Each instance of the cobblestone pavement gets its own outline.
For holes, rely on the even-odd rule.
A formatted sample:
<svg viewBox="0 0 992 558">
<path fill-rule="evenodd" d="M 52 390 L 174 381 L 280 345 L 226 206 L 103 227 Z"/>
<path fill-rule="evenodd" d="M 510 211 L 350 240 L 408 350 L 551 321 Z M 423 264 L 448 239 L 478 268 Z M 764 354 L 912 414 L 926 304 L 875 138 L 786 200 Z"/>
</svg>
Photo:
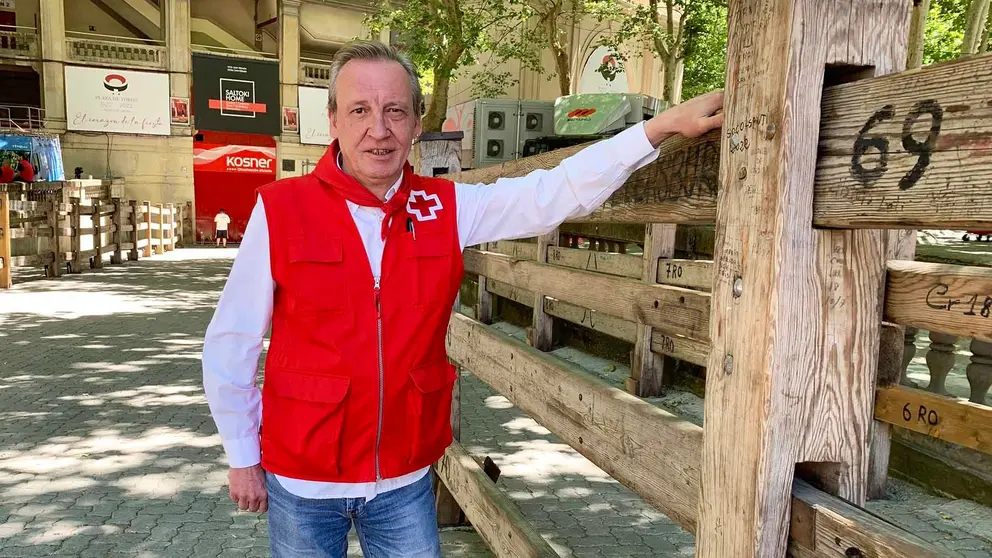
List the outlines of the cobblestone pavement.
<svg viewBox="0 0 992 558">
<path fill-rule="evenodd" d="M 199 362 L 202 337 L 233 256 L 234 250 L 181 250 L 164 256 L 55 281 L 29 281 L 0 294 L 0 557 L 44 556 L 235 557 L 268 556 L 265 516 L 234 512 L 226 492 L 226 468 L 220 443 L 202 395 Z M 503 470 L 499 484 L 563 556 L 693 556 L 693 538 L 468 373 L 463 378 L 463 444 L 475 454 L 491 456 Z M 929 495 L 903 483 L 893 482 L 892 499 L 869 504 L 869 509 L 968 558 L 992 555 L 992 514 L 986 507 Z M 489 557 L 476 533 L 462 529 L 442 533 L 445 556 Z M 610 380 L 626 375 L 624 367 L 567 349 L 555 352 Z M 655 402 L 691 415 L 702 407 L 692 398 L 676 396 Z"/>
</svg>

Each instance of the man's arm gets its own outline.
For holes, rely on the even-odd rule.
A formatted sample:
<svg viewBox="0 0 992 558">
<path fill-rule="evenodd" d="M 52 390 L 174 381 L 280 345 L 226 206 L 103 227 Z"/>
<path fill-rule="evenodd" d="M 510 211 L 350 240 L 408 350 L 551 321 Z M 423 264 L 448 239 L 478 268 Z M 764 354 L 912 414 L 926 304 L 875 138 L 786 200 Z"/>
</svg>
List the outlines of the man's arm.
<svg viewBox="0 0 992 558">
<path fill-rule="evenodd" d="M 654 161 L 659 155 L 658 146 L 665 139 L 676 134 L 696 137 L 722 125 L 723 92 L 717 91 L 693 99 L 670 109 L 609 139 L 599 142 L 564 160 L 555 168 L 548 170 L 536 170 L 523 177 L 501 178 L 491 185 L 477 184 L 456 184 L 459 238 L 462 247 L 499 240 L 535 236 L 549 232 L 566 220 L 591 214 L 638 169 Z"/>
<path fill-rule="evenodd" d="M 260 466 L 259 427 L 261 416 L 261 394 L 256 384 L 259 356 L 271 321 L 274 285 L 271 274 L 268 231 L 263 204 L 259 198 L 249 220 L 236 258 L 212 320 L 207 328 L 202 356 L 204 389 L 210 410 L 218 429 L 231 469 L 231 496 L 241 509 L 265 510 L 264 482 L 259 495 Z"/>
</svg>

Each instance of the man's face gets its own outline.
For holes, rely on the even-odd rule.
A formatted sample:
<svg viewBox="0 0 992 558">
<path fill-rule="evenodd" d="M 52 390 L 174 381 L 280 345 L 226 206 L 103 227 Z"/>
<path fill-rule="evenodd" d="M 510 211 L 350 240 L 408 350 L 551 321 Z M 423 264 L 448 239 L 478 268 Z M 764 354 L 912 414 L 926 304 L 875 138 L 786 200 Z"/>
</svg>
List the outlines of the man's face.
<svg viewBox="0 0 992 558">
<path fill-rule="evenodd" d="M 412 140 L 421 133 L 421 122 L 418 113 L 412 105 L 412 90 L 407 73 L 398 62 L 354 60 L 345 64 L 337 79 L 337 110 L 330 113 L 331 133 L 338 140 L 342 154 L 344 170 L 368 188 L 389 188 L 399 177 L 410 152 Z"/>
</svg>

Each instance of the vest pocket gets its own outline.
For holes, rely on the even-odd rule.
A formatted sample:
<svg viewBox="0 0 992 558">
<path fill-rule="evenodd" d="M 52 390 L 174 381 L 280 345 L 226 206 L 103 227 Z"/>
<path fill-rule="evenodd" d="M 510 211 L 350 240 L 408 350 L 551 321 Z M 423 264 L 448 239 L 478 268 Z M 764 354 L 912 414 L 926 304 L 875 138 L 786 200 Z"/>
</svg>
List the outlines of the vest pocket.
<svg viewBox="0 0 992 558">
<path fill-rule="evenodd" d="M 456 379 L 455 367 L 446 360 L 438 363 L 413 369 L 409 373 L 411 381 L 408 404 L 411 447 L 409 463 L 413 464 L 436 459 L 450 442 L 452 434 L 450 421 L 452 394 L 452 387 Z"/>
<path fill-rule="evenodd" d="M 287 240 L 288 271 L 286 285 L 281 285 L 287 289 L 298 306 L 303 305 L 323 309 L 338 310 L 346 307 L 348 296 L 347 286 L 348 279 L 345 275 L 343 245 L 342 238 L 315 237 L 291 238 Z"/>
<path fill-rule="evenodd" d="M 418 307 L 435 300 L 438 296 L 438 290 L 444 288 L 450 281 L 450 258 L 452 251 L 451 237 L 447 235 L 433 232 L 421 234 L 417 239 L 409 242 L 408 256 L 416 262 L 416 275 L 414 279 L 414 295 L 413 304 Z"/>
<path fill-rule="evenodd" d="M 294 470 L 302 465 L 325 474 L 339 474 L 339 456 L 345 416 L 344 403 L 350 384 L 350 377 L 309 374 L 283 369 L 272 369 L 267 367 L 263 391 L 263 426 L 262 430 L 263 452 L 278 465 Z"/>
</svg>

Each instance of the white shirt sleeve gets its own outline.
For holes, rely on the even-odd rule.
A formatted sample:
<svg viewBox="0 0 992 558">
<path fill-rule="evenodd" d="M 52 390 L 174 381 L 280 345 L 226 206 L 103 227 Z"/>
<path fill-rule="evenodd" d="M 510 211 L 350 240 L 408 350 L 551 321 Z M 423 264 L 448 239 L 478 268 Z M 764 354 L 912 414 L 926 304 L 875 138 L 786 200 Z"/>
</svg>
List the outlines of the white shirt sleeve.
<svg viewBox="0 0 992 558">
<path fill-rule="evenodd" d="M 652 146 L 644 130 L 644 124 L 640 123 L 607 140 L 601 141 L 562 161 L 559 166 L 549 170 L 536 170 L 523 177 L 501 178 L 491 185 L 479 184 L 455 184 L 459 239 L 462 248 L 486 242 L 546 234 L 566 220 L 589 215 L 626 181 L 633 172 L 655 160 L 661 151 Z"/>
<path fill-rule="evenodd" d="M 271 322 L 275 284 L 271 274 L 268 231 L 264 207 L 259 197 L 248 222 L 239 250 L 214 315 L 206 331 L 202 357 L 204 389 L 210 410 L 218 429 L 230 466 L 237 468 L 252 466 L 260 462 L 259 428 L 261 416 L 261 393 L 256 384 L 259 358 L 263 345 L 263 341 Z"/>
</svg>

